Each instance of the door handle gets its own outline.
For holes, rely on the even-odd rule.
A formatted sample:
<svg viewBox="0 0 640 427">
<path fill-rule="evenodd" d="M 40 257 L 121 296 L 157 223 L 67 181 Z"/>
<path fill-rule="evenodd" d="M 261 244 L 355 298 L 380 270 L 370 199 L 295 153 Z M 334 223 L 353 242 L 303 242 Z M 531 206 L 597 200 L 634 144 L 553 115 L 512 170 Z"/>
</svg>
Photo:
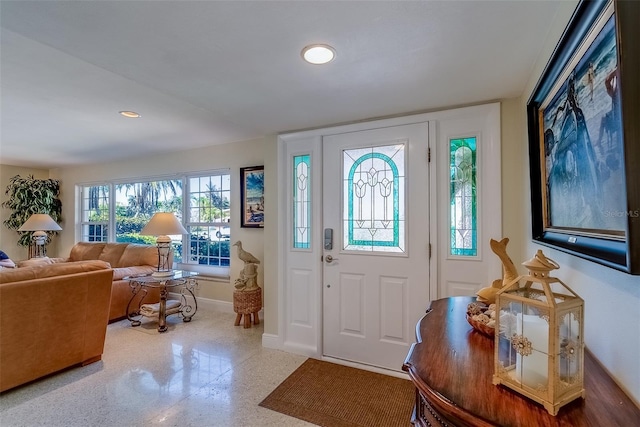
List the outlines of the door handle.
<svg viewBox="0 0 640 427">
<path fill-rule="evenodd" d="M 325 258 L 326 263 L 330 264 L 331 263 L 335 260 L 338 260 L 338 258 L 335 258 L 330 255 L 326 255 Z"/>
</svg>

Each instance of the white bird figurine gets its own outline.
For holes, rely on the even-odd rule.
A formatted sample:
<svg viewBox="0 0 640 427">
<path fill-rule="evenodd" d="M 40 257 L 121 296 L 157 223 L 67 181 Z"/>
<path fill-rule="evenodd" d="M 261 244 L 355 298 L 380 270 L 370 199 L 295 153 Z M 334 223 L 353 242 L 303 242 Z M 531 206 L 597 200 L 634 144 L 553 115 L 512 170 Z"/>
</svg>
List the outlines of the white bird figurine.
<svg viewBox="0 0 640 427">
<path fill-rule="evenodd" d="M 243 250 L 241 241 L 238 241 L 232 245 L 238 247 L 238 258 L 247 264 L 251 263 L 258 264 L 261 262 L 257 258 L 250 253 L 244 250 Z"/>
</svg>

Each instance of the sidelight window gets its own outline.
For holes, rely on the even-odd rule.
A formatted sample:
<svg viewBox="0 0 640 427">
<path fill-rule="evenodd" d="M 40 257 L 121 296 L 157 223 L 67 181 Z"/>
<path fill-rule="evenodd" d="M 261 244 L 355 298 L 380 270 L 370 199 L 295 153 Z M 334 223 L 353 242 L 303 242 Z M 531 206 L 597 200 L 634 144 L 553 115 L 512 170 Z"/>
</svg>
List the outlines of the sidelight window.
<svg viewBox="0 0 640 427">
<path fill-rule="evenodd" d="M 477 256 L 477 182 L 476 171 L 477 167 L 476 136 L 467 138 L 451 139 L 449 143 L 450 157 L 450 254 L 461 256 Z"/>
<path fill-rule="evenodd" d="M 311 157 L 309 154 L 293 156 L 293 247 L 300 249 L 309 249 L 311 246 L 311 184 Z"/>
</svg>

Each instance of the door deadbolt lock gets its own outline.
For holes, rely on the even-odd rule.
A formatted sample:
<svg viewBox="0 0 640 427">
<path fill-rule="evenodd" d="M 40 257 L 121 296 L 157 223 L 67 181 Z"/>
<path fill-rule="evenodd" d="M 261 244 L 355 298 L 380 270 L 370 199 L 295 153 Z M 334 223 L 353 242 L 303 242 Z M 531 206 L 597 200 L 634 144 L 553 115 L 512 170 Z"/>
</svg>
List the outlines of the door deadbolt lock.
<svg viewBox="0 0 640 427">
<path fill-rule="evenodd" d="M 327 250 L 332 250 L 333 248 L 333 229 L 329 228 L 325 228 L 324 231 L 324 249 Z"/>
</svg>

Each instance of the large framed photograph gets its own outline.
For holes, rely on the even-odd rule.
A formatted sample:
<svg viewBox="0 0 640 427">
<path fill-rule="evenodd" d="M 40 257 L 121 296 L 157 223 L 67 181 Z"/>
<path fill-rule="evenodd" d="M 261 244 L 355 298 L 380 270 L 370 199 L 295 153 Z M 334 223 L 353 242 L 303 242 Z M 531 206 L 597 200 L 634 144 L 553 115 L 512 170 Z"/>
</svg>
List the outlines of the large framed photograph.
<svg viewBox="0 0 640 427">
<path fill-rule="evenodd" d="M 242 208 L 241 217 L 241 227 L 259 228 L 264 226 L 264 166 L 256 166 L 252 167 L 240 168 L 241 196 L 241 204 Z"/>
<path fill-rule="evenodd" d="M 640 274 L 640 175 L 637 163 L 640 159 L 640 133 L 638 79 L 633 74 L 638 72 L 638 24 L 632 22 L 631 16 L 640 16 L 640 8 L 633 2 L 610 0 L 606 1 L 581 1 L 554 52 L 528 103 L 529 150 L 531 181 L 533 239 L 541 243 L 632 274 Z"/>
</svg>

